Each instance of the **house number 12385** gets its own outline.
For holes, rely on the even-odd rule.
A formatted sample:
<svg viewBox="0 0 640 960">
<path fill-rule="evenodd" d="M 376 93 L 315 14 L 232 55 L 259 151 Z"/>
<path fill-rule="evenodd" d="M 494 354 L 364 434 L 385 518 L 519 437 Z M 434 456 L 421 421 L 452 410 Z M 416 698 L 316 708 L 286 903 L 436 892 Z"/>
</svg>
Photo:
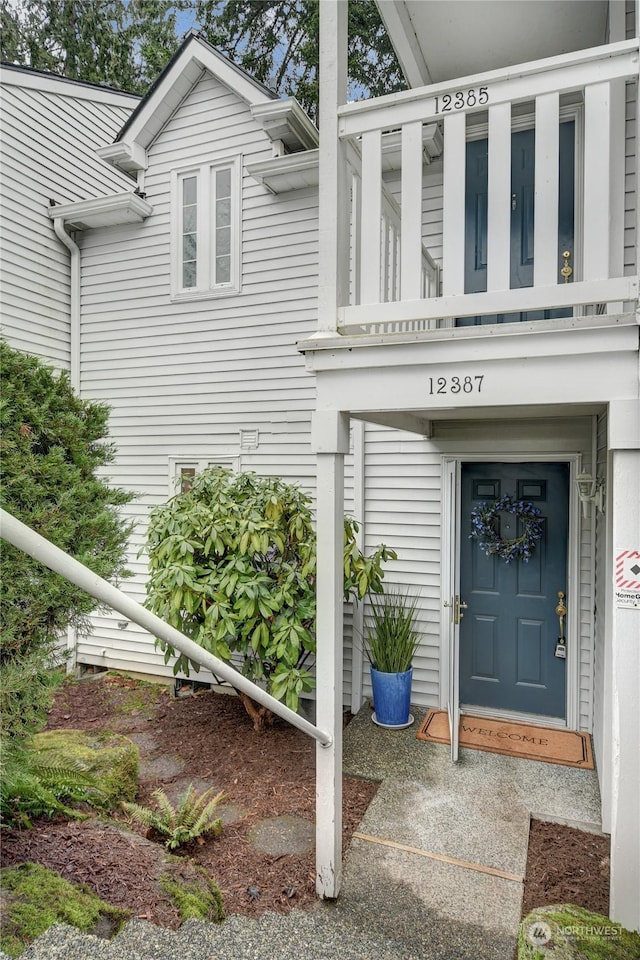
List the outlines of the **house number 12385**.
<svg viewBox="0 0 640 960">
<path fill-rule="evenodd" d="M 472 393 L 481 393 L 484 375 L 476 375 L 472 376 L 466 376 L 436 377 L 438 378 L 429 377 L 429 395 L 445 394 Z"/>
</svg>

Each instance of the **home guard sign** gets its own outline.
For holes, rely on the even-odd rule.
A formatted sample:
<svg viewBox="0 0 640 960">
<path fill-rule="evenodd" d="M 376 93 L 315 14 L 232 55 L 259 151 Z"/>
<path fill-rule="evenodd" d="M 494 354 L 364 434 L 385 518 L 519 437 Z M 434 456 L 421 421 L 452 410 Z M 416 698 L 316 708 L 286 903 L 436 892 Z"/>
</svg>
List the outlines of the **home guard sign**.
<svg viewBox="0 0 640 960">
<path fill-rule="evenodd" d="M 615 593 L 616 605 L 622 607 L 630 607 L 640 609 L 640 550 L 618 549 L 616 553 L 614 579 L 615 577 Z"/>
</svg>

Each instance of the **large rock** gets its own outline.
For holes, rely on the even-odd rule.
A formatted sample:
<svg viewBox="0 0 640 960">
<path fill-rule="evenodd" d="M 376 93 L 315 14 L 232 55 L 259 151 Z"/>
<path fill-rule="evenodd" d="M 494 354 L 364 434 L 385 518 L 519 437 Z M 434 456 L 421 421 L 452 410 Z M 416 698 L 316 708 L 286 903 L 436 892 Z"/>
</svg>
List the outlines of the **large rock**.
<svg viewBox="0 0 640 960">
<path fill-rule="evenodd" d="M 34 738 L 34 749 L 43 763 L 63 766 L 71 761 L 79 761 L 96 779 L 100 794 L 96 796 L 95 805 L 108 810 L 119 806 L 122 800 L 134 800 L 137 792 L 139 753 L 137 746 L 127 737 L 107 731 L 87 732 L 89 731 L 60 729 L 37 734 Z"/>
<path fill-rule="evenodd" d="M 627 930 L 608 918 L 573 905 L 554 905 L 535 909 L 521 922 L 518 945 L 518 960 L 640 960 L 640 935 Z"/>
</svg>

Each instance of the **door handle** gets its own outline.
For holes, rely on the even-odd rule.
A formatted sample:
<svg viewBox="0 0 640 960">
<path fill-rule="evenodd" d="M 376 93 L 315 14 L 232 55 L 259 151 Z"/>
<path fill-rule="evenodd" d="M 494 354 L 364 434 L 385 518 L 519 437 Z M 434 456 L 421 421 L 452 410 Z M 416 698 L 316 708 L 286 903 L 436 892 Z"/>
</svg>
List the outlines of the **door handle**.
<svg viewBox="0 0 640 960">
<path fill-rule="evenodd" d="M 461 611 L 468 609 L 467 603 L 461 600 L 459 595 L 456 594 L 453 601 L 445 601 L 443 606 L 453 608 L 454 618 L 454 624 L 458 625 L 463 617 L 464 615 Z"/>
<path fill-rule="evenodd" d="M 571 251 L 565 250 L 562 254 L 562 256 L 564 263 L 560 271 L 561 276 L 564 278 L 564 282 L 565 284 L 569 283 L 570 278 L 573 273 L 573 268 L 569 265 L 569 261 L 572 255 Z"/>
<path fill-rule="evenodd" d="M 564 623 L 567 612 L 567 608 L 565 602 L 565 593 L 558 590 L 558 604 L 556 605 L 555 612 L 558 617 L 559 623 L 559 634 L 555 649 L 555 656 L 562 659 L 566 659 L 566 639 L 564 635 Z"/>
</svg>

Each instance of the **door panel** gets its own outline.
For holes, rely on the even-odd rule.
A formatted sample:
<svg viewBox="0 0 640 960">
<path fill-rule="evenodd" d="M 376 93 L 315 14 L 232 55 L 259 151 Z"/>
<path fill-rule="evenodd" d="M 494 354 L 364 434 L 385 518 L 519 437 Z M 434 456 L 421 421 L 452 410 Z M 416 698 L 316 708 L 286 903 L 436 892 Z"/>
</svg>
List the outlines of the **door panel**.
<svg viewBox="0 0 640 960">
<path fill-rule="evenodd" d="M 511 222 L 510 286 L 513 289 L 533 286 L 534 248 L 535 129 L 529 129 L 512 133 L 511 188 L 512 201 Z M 466 161 L 465 293 L 487 291 L 488 140 L 468 141 Z M 561 254 L 565 249 L 572 252 L 571 266 L 574 264 L 575 122 L 569 121 L 560 124 L 558 232 L 558 283 L 563 281 L 560 271 L 563 264 Z M 571 309 L 526 312 L 461 318 L 456 321 L 456 326 L 521 322 L 540 319 L 552 319 L 572 315 Z"/>
<path fill-rule="evenodd" d="M 533 463 L 483 463 L 463 465 L 461 481 L 460 596 L 469 605 L 460 627 L 460 701 L 466 704 L 558 717 L 565 717 L 565 683 L 566 661 L 554 656 L 559 627 L 555 611 L 558 591 L 566 592 L 568 516 L 568 465 Z M 472 509 L 480 503 L 507 495 L 533 502 L 542 511 L 543 533 L 528 564 L 520 561 L 507 564 L 500 558 L 486 555 L 477 542 L 470 539 Z M 511 539 L 521 534 L 514 514 L 505 513 L 499 518 L 501 535 Z"/>
</svg>

